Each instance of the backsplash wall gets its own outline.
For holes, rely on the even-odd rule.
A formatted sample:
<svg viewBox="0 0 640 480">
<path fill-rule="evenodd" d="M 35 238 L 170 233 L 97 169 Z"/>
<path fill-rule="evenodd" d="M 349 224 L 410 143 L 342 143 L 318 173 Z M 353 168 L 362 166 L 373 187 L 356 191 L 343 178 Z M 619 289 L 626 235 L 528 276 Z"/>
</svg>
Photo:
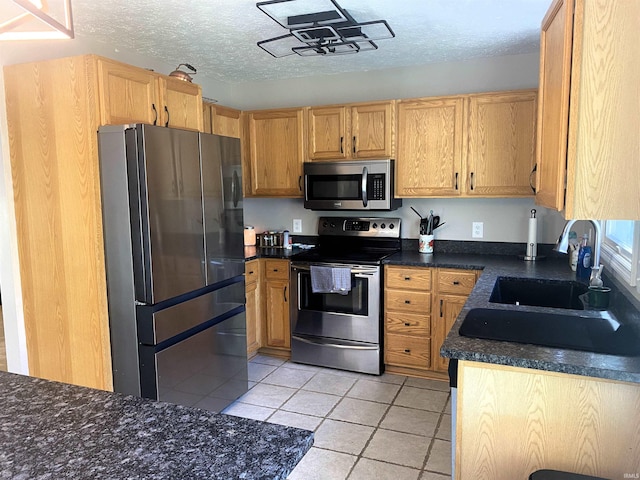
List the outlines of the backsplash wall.
<svg viewBox="0 0 640 480">
<path fill-rule="evenodd" d="M 245 224 L 255 226 L 257 232 L 268 230 L 288 230 L 293 233 L 293 219 L 302 219 L 302 235 L 317 235 L 317 220 L 319 216 L 367 216 L 398 217 L 402 219 L 401 238 L 418 238 L 419 230 L 419 218 L 410 207 L 412 206 L 425 217 L 431 210 L 446 223 L 436 230 L 434 238 L 445 240 L 470 240 L 500 242 L 526 242 L 528 233 L 528 221 L 531 209 L 536 209 L 538 221 L 537 230 L 537 239 L 539 243 L 555 243 L 564 226 L 565 220 L 560 213 L 535 205 L 534 200 L 529 198 L 499 198 L 495 199 L 479 198 L 459 198 L 403 199 L 403 207 L 391 212 L 347 212 L 323 211 L 319 212 L 303 209 L 303 199 L 248 198 L 244 200 Z M 484 237 L 480 239 L 472 238 L 472 222 L 484 222 Z"/>
</svg>

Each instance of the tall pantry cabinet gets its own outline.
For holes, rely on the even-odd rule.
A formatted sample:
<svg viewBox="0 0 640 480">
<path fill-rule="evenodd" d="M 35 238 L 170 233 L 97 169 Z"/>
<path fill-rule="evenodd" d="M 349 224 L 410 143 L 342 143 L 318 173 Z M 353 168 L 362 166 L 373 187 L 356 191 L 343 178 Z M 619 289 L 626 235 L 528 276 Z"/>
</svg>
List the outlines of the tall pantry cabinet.
<svg viewBox="0 0 640 480">
<path fill-rule="evenodd" d="M 24 316 L 30 375 L 100 389 L 112 390 L 112 381 L 98 157 L 97 130 L 101 124 L 139 122 L 165 124 L 198 130 L 202 128 L 201 91 L 198 85 L 177 83 L 176 79 L 92 55 L 86 55 L 40 62 L 8 66 L 4 70 L 10 155 L 18 238 L 18 248 L 24 308 Z"/>
</svg>

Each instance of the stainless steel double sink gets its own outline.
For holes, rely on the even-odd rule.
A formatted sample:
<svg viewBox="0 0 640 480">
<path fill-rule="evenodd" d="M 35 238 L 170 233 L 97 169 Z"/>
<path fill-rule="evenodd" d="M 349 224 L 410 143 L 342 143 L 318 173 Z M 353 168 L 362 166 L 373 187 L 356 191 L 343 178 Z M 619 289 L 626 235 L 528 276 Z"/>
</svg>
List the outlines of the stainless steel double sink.
<svg viewBox="0 0 640 480">
<path fill-rule="evenodd" d="M 473 308 L 467 314 L 459 330 L 461 336 L 579 350 L 597 353 L 632 356 L 640 355 L 640 339 L 628 325 L 621 324 L 610 311 L 589 311 L 586 299 L 588 287 L 581 283 L 574 281 L 546 280 L 510 277 L 498 277 L 488 303 L 515 305 L 508 308 Z M 526 307 L 545 307 L 553 310 L 543 311 L 539 308 Z"/>
</svg>

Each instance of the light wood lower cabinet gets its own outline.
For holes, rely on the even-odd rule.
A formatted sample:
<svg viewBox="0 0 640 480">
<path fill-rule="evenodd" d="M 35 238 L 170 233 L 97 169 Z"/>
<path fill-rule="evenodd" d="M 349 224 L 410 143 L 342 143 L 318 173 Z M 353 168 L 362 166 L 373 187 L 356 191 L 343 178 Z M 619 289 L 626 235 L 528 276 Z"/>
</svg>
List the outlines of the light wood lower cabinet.
<svg viewBox="0 0 640 480">
<path fill-rule="evenodd" d="M 262 339 L 261 312 L 262 314 L 261 301 L 262 297 L 260 287 L 260 261 L 256 259 L 246 262 L 245 267 L 246 314 L 247 353 L 249 358 L 253 356 L 262 345 Z"/>
<path fill-rule="evenodd" d="M 263 346 L 288 352 L 290 348 L 289 297 L 289 261 L 277 259 L 265 259 L 263 264 L 264 286 L 264 315 L 266 323 L 263 338 Z"/>
<path fill-rule="evenodd" d="M 494 480 L 527 479 L 532 472 L 541 469 L 551 469 L 611 479 L 637 478 L 640 473 L 640 385 L 589 377 L 459 360 L 455 465 L 455 479 Z"/>
<path fill-rule="evenodd" d="M 385 283 L 384 358 L 388 371 L 413 375 L 446 379 L 448 360 L 440 356 L 439 352 L 443 342 L 461 310 L 476 282 L 476 272 L 466 270 L 397 266 L 387 265 L 385 269 Z"/>
</svg>

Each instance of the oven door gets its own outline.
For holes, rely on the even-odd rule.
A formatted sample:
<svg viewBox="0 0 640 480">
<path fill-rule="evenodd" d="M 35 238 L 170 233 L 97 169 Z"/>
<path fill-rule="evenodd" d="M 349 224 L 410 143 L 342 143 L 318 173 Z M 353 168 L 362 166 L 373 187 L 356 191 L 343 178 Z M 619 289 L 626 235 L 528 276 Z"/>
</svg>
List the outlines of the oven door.
<svg viewBox="0 0 640 480">
<path fill-rule="evenodd" d="M 310 263 L 294 262 L 291 266 L 291 330 L 293 336 L 303 336 L 320 337 L 351 341 L 379 344 L 381 335 L 380 294 L 380 266 L 372 265 L 353 265 L 318 263 L 313 265 L 350 268 L 352 287 L 349 293 L 345 295 L 334 293 L 313 293 L 311 285 Z"/>
</svg>

